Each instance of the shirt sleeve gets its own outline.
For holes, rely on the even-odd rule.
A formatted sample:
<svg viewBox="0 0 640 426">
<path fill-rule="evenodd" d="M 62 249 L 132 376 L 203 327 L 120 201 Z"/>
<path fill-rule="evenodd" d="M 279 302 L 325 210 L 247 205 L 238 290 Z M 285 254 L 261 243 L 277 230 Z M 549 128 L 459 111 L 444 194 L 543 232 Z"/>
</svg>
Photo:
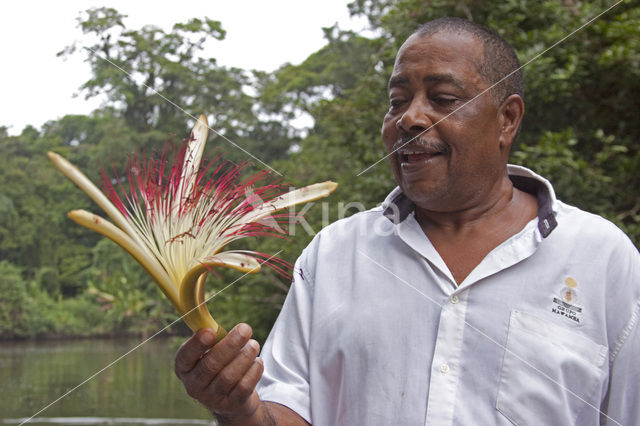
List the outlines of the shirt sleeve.
<svg viewBox="0 0 640 426">
<path fill-rule="evenodd" d="M 638 301 L 630 321 L 625 329 L 625 338 L 624 343 L 616 354 L 611 365 L 607 408 L 603 414 L 602 424 L 640 425 L 640 308 L 640 301 Z"/>
<path fill-rule="evenodd" d="M 312 276 L 306 265 L 306 250 L 295 264 L 293 281 L 281 311 L 262 349 L 261 356 L 264 362 L 264 373 L 257 387 L 257 391 L 262 400 L 275 402 L 286 406 L 294 411 L 311 424 L 311 417 L 309 379 L 309 344 L 311 324 L 312 296 Z"/>
<path fill-rule="evenodd" d="M 617 255 L 616 270 L 621 274 L 617 282 L 625 285 L 617 285 L 623 290 L 615 297 L 620 300 L 611 310 L 614 316 L 624 318 L 622 325 L 622 331 L 614 334 L 617 338 L 615 342 L 610 348 L 610 364 L 608 390 L 601 420 L 601 424 L 614 425 L 640 425 L 640 259 L 640 255 L 629 239 L 625 237 L 625 243 L 620 245 L 625 249 Z"/>
</svg>

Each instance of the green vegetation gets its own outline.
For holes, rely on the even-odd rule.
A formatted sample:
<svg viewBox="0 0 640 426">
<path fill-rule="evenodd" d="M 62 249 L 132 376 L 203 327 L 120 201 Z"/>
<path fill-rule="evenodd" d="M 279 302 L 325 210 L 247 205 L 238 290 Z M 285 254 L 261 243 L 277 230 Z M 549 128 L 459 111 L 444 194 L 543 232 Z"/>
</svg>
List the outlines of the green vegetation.
<svg viewBox="0 0 640 426">
<path fill-rule="evenodd" d="M 87 97 L 106 92 L 111 103 L 87 117 L 70 115 L 46 124 L 40 131 L 29 126 L 18 136 L 10 136 L 0 126 L 0 337 L 150 334 L 176 319 L 172 308 L 139 266 L 116 246 L 66 219 L 66 212 L 77 207 L 97 212 L 96 206 L 47 162 L 46 150 L 60 152 L 95 181 L 100 181 L 100 165 L 121 175 L 130 152 L 161 150 L 165 141 L 183 137 L 192 123 L 186 115 L 140 83 L 144 82 L 192 114 L 213 114 L 212 127 L 283 174 L 284 180 L 298 186 L 332 178 L 341 185 L 329 199 L 328 219 L 338 219 L 339 203 L 360 202 L 369 207 L 377 205 L 395 184 L 385 161 L 356 176 L 384 155 L 378 131 L 388 103 L 386 88 L 396 49 L 418 24 L 439 16 L 461 16 L 489 25 L 514 44 L 523 64 L 611 4 L 604 1 L 549 0 L 544 2 L 421 0 L 357 0 L 350 4 L 351 13 L 368 17 L 376 37 L 368 37 L 334 28 L 325 29 L 328 44 L 299 65 L 284 65 L 273 74 L 218 66 L 215 60 L 198 57 L 204 43 L 225 42 L 221 23 L 207 19 L 177 24 L 169 34 L 151 26 L 136 30 L 125 28 L 123 16 L 113 9 L 91 9 L 81 20 L 81 29 L 99 42 L 65 49 L 62 55 L 83 55 L 92 66 L 93 77 L 82 85 Z M 624 2 L 524 68 L 527 109 L 524 126 L 511 160 L 529 167 L 551 179 L 561 200 L 608 217 L 640 245 L 640 127 L 637 117 L 640 99 L 640 4 Z M 215 298 L 210 309 L 226 328 L 242 320 L 254 325 L 258 339 L 265 338 L 286 294 L 288 283 L 271 271 L 242 279 Z M 299 225 L 288 241 L 276 239 L 249 241 L 250 248 L 270 254 L 283 250 L 280 256 L 292 263 L 311 237 Z M 241 276 L 223 270 L 218 277 L 211 276 L 206 287 L 213 293 Z M 217 136 L 208 145 L 217 146 L 232 160 L 248 160 L 245 154 Z M 314 231 L 320 230 L 324 213 L 318 204 L 305 215 Z M 301 112 L 313 116 L 313 127 L 296 131 L 290 123 Z M 134 74 L 129 79 L 103 57 Z M 186 327 L 176 323 L 172 332 L 187 333 Z"/>
</svg>

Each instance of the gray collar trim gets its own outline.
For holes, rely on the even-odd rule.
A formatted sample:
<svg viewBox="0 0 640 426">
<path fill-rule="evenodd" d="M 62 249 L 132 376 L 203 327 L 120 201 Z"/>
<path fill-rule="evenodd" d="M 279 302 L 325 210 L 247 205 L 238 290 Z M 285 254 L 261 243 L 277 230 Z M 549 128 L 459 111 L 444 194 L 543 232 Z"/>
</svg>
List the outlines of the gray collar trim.
<svg viewBox="0 0 640 426">
<path fill-rule="evenodd" d="M 545 183 L 533 177 L 517 175 L 508 175 L 515 187 L 536 196 L 538 201 L 538 228 L 543 238 L 548 237 L 558 224 L 553 209 L 554 197 Z M 405 220 L 410 213 L 414 211 L 415 205 L 403 192 L 398 190 L 391 199 L 387 201 L 383 207 L 383 215 L 393 223 L 398 224 Z"/>
</svg>

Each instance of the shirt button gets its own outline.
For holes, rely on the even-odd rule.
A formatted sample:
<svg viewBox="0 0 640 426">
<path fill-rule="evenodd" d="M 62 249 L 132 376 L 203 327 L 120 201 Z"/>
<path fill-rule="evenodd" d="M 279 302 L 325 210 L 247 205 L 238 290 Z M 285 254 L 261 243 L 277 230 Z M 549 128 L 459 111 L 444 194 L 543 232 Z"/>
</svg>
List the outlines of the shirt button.
<svg viewBox="0 0 640 426">
<path fill-rule="evenodd" d="M 453 304 L 457 304 L 459 301 L 459 297 L 456 295 L 454 295 L 450 297 L 450 302 Z"/>
<path fill-rule="evenodd" d="M 440 367 L 440 372 L 443 374 L 447 374 L 450 370 L 450 368 L 448 364 L 446 363 L 442 363 Z"/>
</svg>

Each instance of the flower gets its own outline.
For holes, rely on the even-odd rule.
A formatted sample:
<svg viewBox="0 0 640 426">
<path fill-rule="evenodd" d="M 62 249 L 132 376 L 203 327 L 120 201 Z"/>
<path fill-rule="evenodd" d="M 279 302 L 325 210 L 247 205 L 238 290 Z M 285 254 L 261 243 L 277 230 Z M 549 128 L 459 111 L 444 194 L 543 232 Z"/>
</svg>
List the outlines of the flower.
<svg viewBox="0 0 640 426">
<path fill-rule="evenodd" d="M 132 160 L 128 174 L 128 192 L 118 183 L 115 188 L 104 173 L 105 194 L 78 169 L 60 155 L 48 151 L 48 157 L 60 171 L 95 201 L 114 222 L 83 210 L 74 210 L 68 213 L 72 220 L 111 239 L 132 255 L 152 277 L 193 331 L 206 327 L 214 329 L 220 340 L 227 332 L 213 319 L 204 302 L 204 285 L 208 271 L 213 267 L 226 267 L 252 274 L 260 270 L 259 253 L 240 250 L 222 251 L 231 242 L 250 236 L 274 235 L 272 214 L 279 210 L 327 196 L 338 186 L 330 180 L 278 195 L 279 185 L 258 186 L 266 172 L 256 174 L 242 180 L 239 176 L 243 166 L 219 161 L 217 156 L 204 167 L 200 166 L 208 132 L 206 116 L 200 115 L 189 138 L 174 157 L 170 169 L 166 154 L 159 160 L 140 161 L 138 157 Z"/>
</svg>

